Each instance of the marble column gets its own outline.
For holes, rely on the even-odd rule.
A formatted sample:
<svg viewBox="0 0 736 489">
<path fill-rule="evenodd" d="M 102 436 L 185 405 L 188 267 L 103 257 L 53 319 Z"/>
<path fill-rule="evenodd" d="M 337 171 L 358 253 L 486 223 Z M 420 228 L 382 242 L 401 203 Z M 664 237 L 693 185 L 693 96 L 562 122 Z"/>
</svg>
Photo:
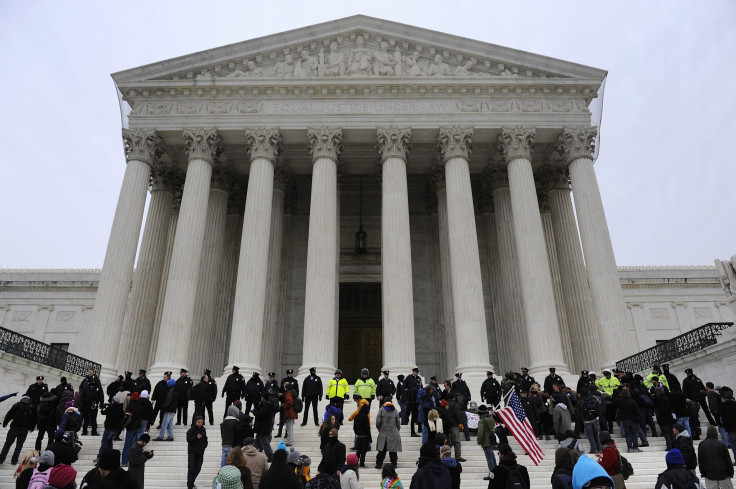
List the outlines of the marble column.
<svg viewBox="0 0 736 489">
<path fill-rule="evenodd" d="M 137 372 L 140 368 L 148 369 L 149 351 L 160 287 L 170 219 L 170 213 L 175 191 L 181 177 L 175 168 L 156 164 L 153 169 L 150 201 L 139 252 L 135 276 L 133 281 L 130 306 L 126 315 L 118 351 L 118 369 L 125 371 Z"/>
<path fill-rule="evenodd" d="M 338 242 L 336 237 L 338 204 L 337 199 L 337 159 L 342 150 L 342 129 L 322 127 L 323 128 L 309 128 L 307 133 L 313 165 L 308 240 L 305 303 L 304 331 L 302 364 L 297 375 L 301 377 L 308 375 L 309 368 L 314 367 L 323 379 L 332 378 L 337 362 L 337 320 L 336 316 L 337 286 L 337 270 Z"/>
<path fill-rule="evenodd" d="M 96 296 L 92 319 L 90 324 L 94 325 L 90 344 L 97 345 L 93 359 L 102 363 L 101 376 L 105 383 L 117 376 L 117 366 L 118 343 L 109 338 L 120 338 L 122 330 L 145 205 L 151 169 L 162 153 L 161 142 L 155 131 L 147 129 L 125 129 L 123 133 L 127 162 L 126 169 L 116 209 Z"/>
<path fill-rule="evenodd" d="M 235 178 L 231 168 L 218 164 L 213 169 L 208 205 L 204 245 L 199 268 L 199 278 L 197 286 L 196 306 L 194 312 L 194 327 L 189 347 L 191 374 L 195 380 L 206 368 L 217 373 L 223 366 L 214 364 L 210 355 L 215 338 L 217 306 L 221 269 L 224 258 L 226 217 L 229 192 L 234 188 Z"/>
<path fill-rule="evenodd" d="M 524 310 L 525 324 L 527 331 L 530 360 L 529 371 L 532 376 L 542 378 L 548 374 L 548 368 L 555 367 L 560 376 L 569 375 L 569 370 L 564 361 L 561 338 L 557 316 L 548 256 L 544 236 L 531 162 L 535 129 L 517 127 L 515 128 L 503 128 L 498 138 L 497 151 L 506 161 L 510 190 L 514 232 L 517 248 L 519 273 Z"/>
<path fill-rule="evenodd" d="M 194 327 L 194 316 L 198 287 L 200 264 L 205 236 L 210 185 L 213 165 L 221 150 L 221 140 L 215 129 L 194 129 L 182 131 L 188 153 L 188 162 L 178 222 L 171 258 L 157 346 L 154 363 L 150 368 L 149 377 L 158 379 L 166 370 L 175 371 L 189 366 L 189 347 Z"/>
<path fill-rule="evenodd" d="M 438 150 L 445 167 L 449 247 L 451 268 L 451 275 L 457 358 L 458 360 L 457 371 L 462 372 L 472 392 L 478 392 L 488 370 L 492 370 L 489 359 L 488 343 L 477 234 L 468 160 L 472 149 L 471 144 L 474 129 L 465 127 L 454 127 L 450 128 L 440 128 L 437 143 Z"/>
<path fill-rule="evenodd" d="M 408 193 L 406 167 L 411 132 L 409 128 L 388 127 L 377 129 L 377 141 L 382 163 L 381 254 L 382 278 L 383 354 L 383 370 L 410 372 L 416 365 L 415 350 L 413 296 L 411 250 Z"/>
<path fill-rule="evenodd" d="M 496 330 L 503 332 L 498 337 L 502 349 L 507 351 L 506 357 L 510 361 L 503 366 L 505 371 L 519 372 L 522 367 L 528 366 L 530 360 L 529 351 L 529 341 L 525 324 L 524 309 L 519 272 L 519 268 L 510 192 L 507 172 L 505 168 L 494 167 L 490 170 L 491 188 L 495 214 L 495 227 L 498 249 L 501 287 L 500 289 L 501 301 L 505 322 Z M 503 375 L 503 371 L 498 374 Z"/>
<path fill-rule="evenodd" d="M 602 367 L 615 367 L 615 362 L 633 353 L 633 346 L 628 334 L 628 326 L 623 309 L 623 301 L 619 277 L 601 197 L 593 166 L 592 153 L 597 129 L 588 127 L 565 128 L 558 137 L 557 151 L 567 163 L 572 186 L 589 284 L 599 327 L 599 337 L 605 337 L 607 346 L 602 353 Z"/>
<path fill-rule="evenodd" d="M 278 129 L 261 127 L 254 129 L 246 129 L 245 134 L 251 161 L 245 209 L 232 323 L 228 364 L 223 371 L 226 375 L 233 365 L 237 365 L 245 372 L 262 372 L 262 361 L 264 326 L 263 322 L 266 300 L 269 247 L 271 232 L 271 220 L 274 173 L 274 165 L 283 148 L 282 139 Z"/>
<path fill-rule="evenodd" d="M 544 185 L 548 196 L 556 251 L 573 355 L 575 361 L 571 366 L 575 371 L 596 368 L 600 364 L 601 354 L 601 337 L 596 326 L 597 322 L 585 268 L 581 246 L 570 193 L 569 179 L 563 169 L 556 169 L 547 172 L 544 178 Z"/>
</svg>

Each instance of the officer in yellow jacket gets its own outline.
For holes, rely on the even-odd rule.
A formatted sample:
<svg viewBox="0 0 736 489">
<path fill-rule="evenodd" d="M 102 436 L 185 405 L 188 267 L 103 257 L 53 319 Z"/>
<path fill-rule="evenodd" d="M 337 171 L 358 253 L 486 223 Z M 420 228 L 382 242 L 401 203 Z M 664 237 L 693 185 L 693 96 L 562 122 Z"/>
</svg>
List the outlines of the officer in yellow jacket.
<svg viewBox="0 0 736 489">
<path fill-rule="evenodd" d="M 612 376 L 612 372 L 608 369 L 604 369 L 603 372 L 604 377 L 595 381 L 596 385 L 598 388 L 598 390 L 606 392 L 610 396 L 612 396 L 615 389 L 621 385 L 618 378 Z"/>
<path fill-rule="evenodd" d="M 361 378 L 355 382 L 354 395 L 360 396 L 360 398 L 368 400 L 369 406 L 371 401 L 375 398 L 376 390 L 376 385 L 373 379 L 369 378 L 369 371 L 367 368 L 363 368 L 361 372 Z"/>
<path fill-rule="evenodd" d="M 349 396 L 349 386 L 346 380 L 342 376 L 342 371 L 338 368 L 335 372 L 335 376 L 329 382 L 326 391 L 326 398 L 341 409 L 342 409 L 345 400 L 347 400 Z"/>
<path fill-rule="evenodd" d="M 648 389 L 652 387 L 652 381 L 651 383 L 652 378 L 656 376 L 661 384 L 669 390 L 671 390 L 666 376 L 661 373 L 660 365 L 653 365 L 652 369 L 652 373 L 647 376 L 644 381 L 644 384 Z"/>
</svg>

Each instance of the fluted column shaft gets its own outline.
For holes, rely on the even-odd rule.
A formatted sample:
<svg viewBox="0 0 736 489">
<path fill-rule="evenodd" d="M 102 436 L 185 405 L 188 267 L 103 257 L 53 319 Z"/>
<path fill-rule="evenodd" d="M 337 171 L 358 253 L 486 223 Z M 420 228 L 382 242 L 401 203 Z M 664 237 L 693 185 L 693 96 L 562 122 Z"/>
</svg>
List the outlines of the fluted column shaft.
<svg viewBox="0 0 736 489">
<path fill-rule="evenodd" d="M 525 128 L 503 129 L 499 139 L 499 151 L 503 153 L 506 160 L 510 191 L 514 230 L 517 248 L 520 280 L 525 322 L 528 338 L 534 340 L 528 342 L 530 358 L 530 375 L 542 378 L 546 375 L 549 367 L 556 367 L 558 375 L 570 375 L 564 360 L 549 263 L 531 164 L 531 154 L 533 146 L 534 130 Z"/>
<path fill-rule="evenodd" d="M 159 338 L 159 334 L 167 285 L 171 259 L 178 221 L 180 201 L 174 200 L 169 217 L 168 233 L 167 233 L 164 257 L 163 259 L 162 270 L 153 325 L 151 335 L 151 341 L 148 350 L 148 360 L 146 365 L 152 365 L 155 361 L 155 356 Z"/>
<path fill-rule="evenodd" d="M 500 265 L 500 259 L 498 247 L 495 219 L 495 215 L 492 209 L 484 210 L 482 215 L 483 227 L 485 237 L 488 268 L 491 306 L 495 335 L 493 340 L 497 346 L 496 351 L 497 366 L 499 375 L 503 375 L 503 366 L 509 366 L 514 359 L 509 354 L 509 349 L 504 346 L 508 343 L 503 340 L 503 330 L 508 327 L 506 323 L 504 312 L 502 305 L 502 279 Z"/>
<path fill-rule="evenodd" d="M 486 372 L 490 369 L 487 334 L 478 242 L 468 160 L 471 149 L 471 141 L 473 130 L 469 128 L 441 128 L 438 140 L 438 146 L 444 162 L 447 199 L 448 230 L 452 283 L 453 306 L 455 319 L 456 349 L 458 362 L 457 370 L 464 373 L 464 378 L 473 392 L 477 392 L 486 376 Z"/>
<path fill-rule="evenodd" d="M 304 330 L 302 364 L 299 370 L 299 377 L 307 375 L 310 367 L 315 367 L 320 377 L 329 379 L 333 375 L 337 362 L 337 320 L 336 316 L 337 286 L 337 213 L 338 209 L 337 194 L 337 158 L 342 146 L 342 132 L 338 129 L 321 128 L 307 130 L 313 159 L 307 258 Z"/>
<path fill-rule="evenodd" d="M 406 165 L 410 135 L 409 128 L 379 128 L 377 138 L 382 158 L 382 194 L 381 241 L 383 329 L 387 334 L 383 335 L 383 370 L 410 372 L 415 366 L 414 318 L 409 210 Z"/>
<path fill-rule="evenodd" d="M 600 340 L 587 277 L 569 189 L 553 188 L 548 193 L 557 256 L 573 354 L 575 361 L 571 367 L 576 370 L 587 369 L 599 364 L 601 356 Z"/>
<path fill-rule="evenodd" d="M 160 154 L 160 140 L 153 130 L 125 130 L 123 134 L 128 160 L 114 217 L 95 301 L 92 322 L 94 326 L 91 344 L 96 345 L 95 359 L 102 364 L 101 376 L 106 383 L 116 375 L 117 365 L 118 344 L 109 338 L 120 338 L 124 319 L 144 210 L 151 168 Z"/>
<path fill-rule="evenodd" d="M 118 365 L 121 370 L 136 372 L 139 368 L 148 368 L 148 356 L 162 274 L 173 196 L 171 189 L 163 188 L 154 188 L 151 192 L 151 196 L 138 258 L 135 277 L 133 282 L 131 303 L 126 316 L 118 352 Z"/>
<path fill-rule="evenodd" d="M 183 131 L 189 150 L 189 157 L 179 216 L 170 264 L 166 293 L 163 306 L 161 323 L 154 364 L 151 368 L 150 376 L 155 379 L 168 370 L 173 371 L 189 366 L 189 348 L 194 326 L 194 313 L 196 302 L 201 257 L 205 235 L 209 194 L 213 160 L 219 152 L 219 138 L 214 130 Z"/>
<path fill-rule="evenodd" d="M 613 367 L 616 361 L 630 354 L 633 346 L 628 334 L 628 326 L 624 314 L 620 282 L 609 232 L 591 155 L 596 132 L 595 128 L 575 128 L 564 130 L 558 139 L 558 149 L 569 164 L 568 168 L 572 186 L 586 267 L 594 308 L 598 320 L 600 337 L 607 337 L 607 348 L 602 349 L 603 366 Z"/>
<path fill-rule="evenodd" d="M 201 256 L 196 306 L 194 312 L 194 327 L 189 348 L 190 366 L 195 376 L 200 374 L 205 368 L 218 372 L 213 369 L 212 359 L 209 355 L 212 348 L 211 343 L 216 340 L 213 334 L 215 329 L 217 298 L 220 275 L 223 259 L 228 193 L 224 188 L 211 188 L 208 203 L 205 238 L 203 247 L 204 251 Z"/>
<path fill-rule="evenodd" d="M 281 150 L 281 137 L 277 129 L 260 128 L 246 131 L 251 157 L 251 162 L 244 215 L 242 239 L 241 243 L 229 355 L 229 364 L 225 369 L 225 373 L 235 364 L 248 373 L 255 371 L 262 373 L 262 360 L 265 306 L 268 274 L 268 264 L 275 160 Z"/>
<path fill-rule="evenodd" d="M 281 180 L 273 188 L 271 219 L 271 232 L 268 261 L 267 297 L 264 321 L 267 333 L 264 351 L 263 365 L 267 370 L 276 372 L 279 362 L 278 354 L 282 347 L 278 344 L 280 320 L 279 307 L 283 297 L 280 292 L 282 276 L 281 269 L 282 248 L 283 244 L 284 188 L 288 181 L 285 175 L 281 175 Z"/>
<path fill-rule="evenodd" d="M 447 208 L 447 195 L 443 176 L 443 183 L 441 187 L 437 189 L 440 262 L 442 281 L 442 290 L 444 327 L 444 342 L 446 353 L 446 363 L 447 375 L 444 377 L 449 377 L 457 367 L 458 363 L 454 321 L 454 313 L 452 287 L 452 275 L 450 255 Z"/>
</svg>

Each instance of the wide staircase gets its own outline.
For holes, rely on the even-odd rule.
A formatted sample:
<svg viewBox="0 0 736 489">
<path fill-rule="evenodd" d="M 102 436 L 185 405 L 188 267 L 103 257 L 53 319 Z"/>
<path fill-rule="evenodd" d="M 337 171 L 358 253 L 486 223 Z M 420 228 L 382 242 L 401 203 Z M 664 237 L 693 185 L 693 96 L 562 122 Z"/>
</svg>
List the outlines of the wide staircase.
<svg viewBox="0 0 736 489">
<path fill-rule="evenodd" d="M 155 456 L 146 463 L 145 484 L 146 489 L 186 488 L 187 466 L 187 451 L 185 433 L 188 427 L 175 425 L 174 442 L 151 442 L 147 448 L 155 450 Z M 665 451 L 664 439 L 660 437 L 649 437 L 650 446 L 642 449 L 642 453 L 626 453 L 624 440 L 616 433 L 614 439 L 634 468 L 635 472 L 626 483 L 628 489 L 651 489 L 654 485 L 658 474 L 665 469 L 664 455 Z M 224 401 L 219 398 L 215 405 L 215 426 L 206 425 L 209 443 L 204 459 L 204 464 L 195 484 L 201 488 L 210 487 L 220 465 L 221 449 L 219 426 L 224 410 Z M 482 480 L 488 473 L 484 455 L 473 436 L 469 442 L 462 441 L 462 456 L 467 461 L 463 463 L 462 488 L 486 488 L 489 482 Z M 517 453 L 519 463 L 526 466 L 530 474 L 533 488 L 550 487 L 550 478 L 554 465 L 554 452 L 557 447 L 556 441 L 540 441 L 546 457 L 539 466 L 535 466 L 515 441 L 509 436 L 509 442 Z M 398 473 L 407 488 L 415 471 L 422 438 L 412 438 L 407 426 L 402 426 L 401 432 L 403 451 L 399 454 Z M 316 475 L 320 457 L 317 429 L 311 418 L 307 426 L 301 427 L 301 418 L 295 424 L 294 447 L 312 458 L 312 475 Z M 360 469 L 360 482 L 365 489 L 379 488 L 380 470 L 374 469 L 376 453 L 375 448 L 376 437 L 375 422 L 378 407 L 375 401 L 371 410 L 374 444 L 366 459 L 366 468 Z M 91 469 L 99 447 L 100 437 L 81 436 L 84 445 L 74 466 L 78 472 L 78 484 L 86 472 Z M 345 403 L 346 422 L 340 430 L 340 439 L 348 449 L 353 445 L 352 422 L 347 422 L 347 418 L 356 406 L 353 402 Z M 12 475 L 16 467 L 11 465 L 9 455 L 5 464 L 0 466 L 0 488 L 10 488 L 15 487 Z M 35 444 L 35 432 L 29 435 L 24 446 L 25 453 Z M 122 442 L 115 442 L 114 448 L 122 450 Z M 152 429 L 151 434 L 152 439 L 158 435 L 158 431 Z M 274 437 L 272 444 L 274 450 L 279 440 Z M 104 418 L 100 415 L 98 422 L 101 428 Z M 585 448 L 589 449 L 587 440 L 581 440 Z M 324 401 L 320 407 L 324 409 Z"/>
</svg>

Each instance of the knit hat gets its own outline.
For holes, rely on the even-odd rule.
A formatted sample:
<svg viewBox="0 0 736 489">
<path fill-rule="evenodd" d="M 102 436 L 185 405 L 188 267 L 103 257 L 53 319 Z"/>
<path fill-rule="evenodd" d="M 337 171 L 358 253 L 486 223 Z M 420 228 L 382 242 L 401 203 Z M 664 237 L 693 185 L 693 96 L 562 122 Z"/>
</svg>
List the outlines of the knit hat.
<svg viewBox="0 0 736 489">
<path fill-rule="evenodd" d="M 348 466 L 354 466 L 358 464 L 358 458 L 356 454 L 354 453 L 349 453 L 351 454 L 347 455 L 346 462 Z"/>
<path fill-rule="evenodd" d="M 40 456 L 40 460 L 38 464 L 48 466 L 53 466 L 54 464 L 54 452 L 50 451 L 51 450 L 47 450 L 43 452 L 42 452 Z"/>
<path fill-rule="evenodd" d="M 195 425 L 197 421 L 201 419 L 201 420 L 205 421 L 204 420 L 203 416 L 199 415 L 195 415 L 193 419 L 192 425 Z"/>
<path fill-rule="evenodd" d="M 77 471 L 72 466 L 61 463 L 55 466 L 54 466 L 50 473 L 48 481 L 49 484 L 56 487 L 61 488 L 65 487 L 76 479 Z"/>
<path fill-rule="evenodd" d="M 420 457 L 427 459 L 434 459 L 438 457 L 436 446 L 430 443 L 426 443 L 421 446 L 420 451 Z"/>
<path fill-rule="evenodd" d="M 679 431 L 677 432 L 681 433 L 685 431 L 685 427 L 683 424 L 679 423 L 675 423 L 673 426 L 673 429 Z"/>
<path fill-rule="evenodd" d="M 137 392 L 133 392 L 130 397 L 132 401 L 133 400 L 139 400 L 140 398 L 140 394 Z"/>
<path fill-rule="evenodd" d="M 447 404 L 449 404 L 447 400 L 444 399 L 440 401 L 440 406 L 445 407 L 449 405 Z"/>
<path fill-rule="evenodd" d="M 298 459 L 297 464 L 299 466 L 305 467 L 306 466 L 310 466 L 311 464 L 311 460 L 309 456 L 305 455 L 301 455 Z"/>
<path fill-rule="evenodd" d="M 114 449 L 108 449 L 103 451 L 98 460 L 98 467 L 103 470 L 108 470 L 108 471 L 116 469 L 120 467 L 120 463 L 121 451 Z"/>
<path fill-rule="evenodd" d="M 212 489 L 243 489 L 243 485 L 241 481 L 241 472 L 237 467 L 230 465 L 224 465 L 218 472 L 212 483 Z"/>
<path fill-rule="evenodd" d="M 287 449 L 286 445 L 283 440 L 280 440 L 277 446 L 276 450 L 282 450 L 287 451 Z"/>
<path fill-rule="evenodd" d="M 299 451 L 292 446 L 293 447 L 289 447 L 289 451 L 287 457 L 287 463 L 291 463 L 295 465 L 297 465 L 300 457 L 301 455 Z"/>
<path fill-rule="evenodd" d="M 684 465 L 685 461 L 684 462 L 684 457 L 681 451 L 677 448 L 673 448 L 665 455 L 665 460 L 668 465 Z"/>
<path fill-rule="evenodd" d="M 706 434 L 707 434 L 707 437 L 718 438 L 718 430 L 716 426 L 712 425 L 708 426 Z"/>
<path fill-rule="evenodd" d="M 254 445 L 255 441 L 256 440 L 252 437 L 245 437 L 243 441 L 243 445 L 244 447 L 252 445 Z"/>
<path fill-rule="evenodd" d="M 148 399 L 149 397 L 149 391 L 147 390 L 143 390 L 140 394 L 140 398 L 143 398 Z"/>
</svg>

